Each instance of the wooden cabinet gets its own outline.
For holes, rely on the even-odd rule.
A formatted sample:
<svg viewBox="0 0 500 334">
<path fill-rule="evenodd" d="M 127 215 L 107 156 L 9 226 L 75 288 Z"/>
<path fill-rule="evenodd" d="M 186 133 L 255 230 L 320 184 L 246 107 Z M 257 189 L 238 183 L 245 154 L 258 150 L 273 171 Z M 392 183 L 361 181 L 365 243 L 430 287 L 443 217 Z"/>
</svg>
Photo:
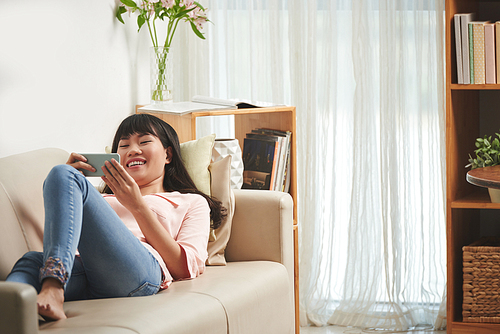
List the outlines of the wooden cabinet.
<svg viewBox="0 0 500 334">
<path fill-rule="evenodd" d="M 296 140 L 296 122 L 295 107 L 286 106 L 282 107 L 244 109 L 200 111 L 181 116 L 163 113 L 154 113 L 154 115 L 161 118 L 172 126 L 178 133 L 180 142 L 196 139 L 196 119 L 200 117 L 215 116 L 234 115 L 235 129 L 235 137 L 242 147 L 247 133 L 256 128 L 268 128 L 292 132 L 291 145 L 290 187 L 289 192 L 293 199 L 294 204 L 293 213 L 294 220 L 293 224 L 294 246 L 294 270 L 295 312 L 296 332 L 299 333 L 299 300 L 298 265 L 298 240 L 297 217 L 297 191 Z"/>
<path fill-rule="evenodd" d="M 473 155 L 475 139 L 486 134 L 494 136 L 500 129 L 500 84 L 478 85 L 457 85 L 454 20 L 454 13 L 476 13 L 475 20 L 490 20 L 494 22 L 500 19 L 500 1 L 458 0 L 447 0 L 445 21 L 446 27 L 446 135 L 447 219 L 446 225 L 447 243 L 447 332 L 464 334 L 485 333 L 500 333 L 500 324 L 480 323 L 464 323 L 462 317 L 463 285 L 462 247 L 470 244 L 485 235 L 500 235 L 500 204 L 494 204 L 490 202 L 486 189 L 471 185 L 466 180 L 467 170 L 465 166 L 468 162 L 469 154 Z"/>
</svg>

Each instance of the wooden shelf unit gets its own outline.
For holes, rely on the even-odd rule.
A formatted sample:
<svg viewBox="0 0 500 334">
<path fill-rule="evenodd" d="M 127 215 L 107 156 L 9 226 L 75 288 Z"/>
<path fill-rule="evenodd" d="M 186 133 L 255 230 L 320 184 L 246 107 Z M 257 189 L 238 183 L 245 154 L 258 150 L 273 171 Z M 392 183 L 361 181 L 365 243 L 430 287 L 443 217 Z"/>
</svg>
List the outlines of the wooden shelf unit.
<svg viewBox="0 0 500 334">
<path fill-rule="evenodd" d="M 167 122 L 175 129 L 178 134 L 180 142 L 183 142 L 196 139 L 196 119 L 200 117 L 233 115 L 235 126 L 235 137 L 240 142 L 241 150 L 247 133 L 256 128 L 267 128 L 292 132 L 291 140 L 290 185 L 289 192 L 293 199 L 293 227 L 294 249 L 294 284 L 295 306 L 295 323 L 296 333 L 300 332 L 299 313 L 299 298 L 298 237 L 297 214 L 297 170 L 296 159 L 297 155 L 296 150 L 296 114 L 295 107 L 289 106 L 280 107 L 241 109 L 227 109 L 221 110 L 199 111 L 180 116 L 166 113 L 151 113 Z M 142 105 L 136 106 L 136 113 L 139 113 L 138 109 Z"/>
<path fill-rule="evenodd" d="M 467 170 L 465 166 L 475 149 L 475 139 L 486 134 L 493 135 L 500 127 L 500 117 L 496 116 L 493 106 L 500 97 L 500 84 L 470 85 L 462 85 L 457 83 L 454 22 L 454 13 L 476 13 L 476 20 L 500 20 L 500 2 L 488 0 L 446 0 L 446 14 L 445 18 L 446 30 L 446 135 L 447 219 L 446 223 L 447 241 L 447 332 L 455 334 L 487 334 L 500 333 L 500 324 L 486 323 L 465 323 L 462 318 L 463 284 L 462 247 L 470 244 L 478 239 L 483 233 L 481 225 L 493 223 L 485 220 L 491 219 L 491 211 L 500 209 L 500 204 L 491 203 L 488 196 L 487 190 L 470 184 L 466 180 Z M 500 210 L 498 215 L 500 219 Z"/>
</svg>

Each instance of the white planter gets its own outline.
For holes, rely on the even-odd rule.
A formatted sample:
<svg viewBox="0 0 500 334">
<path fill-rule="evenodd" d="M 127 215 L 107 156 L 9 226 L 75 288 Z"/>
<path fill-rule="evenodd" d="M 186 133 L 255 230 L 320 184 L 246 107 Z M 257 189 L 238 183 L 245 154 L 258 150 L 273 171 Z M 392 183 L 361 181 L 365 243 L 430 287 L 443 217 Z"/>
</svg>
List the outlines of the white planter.
<svg viewBox="0 0 500 334">
<path fill-rule="evenodd" d="M 492 203 L 500 203 L 500 189 L 488 188 L 488 190 L 490 197 Z"/>
<path fill-rule="evenodd" d="M 216 139 L 214 145 L 212 153 L 212 160 L 216 162 L 224 158 L 229 155 L 231 156 L 231 189 L 241 189 L 243 182 L 243 167 L 242 152 L 237 139 Z"/>
</svg>

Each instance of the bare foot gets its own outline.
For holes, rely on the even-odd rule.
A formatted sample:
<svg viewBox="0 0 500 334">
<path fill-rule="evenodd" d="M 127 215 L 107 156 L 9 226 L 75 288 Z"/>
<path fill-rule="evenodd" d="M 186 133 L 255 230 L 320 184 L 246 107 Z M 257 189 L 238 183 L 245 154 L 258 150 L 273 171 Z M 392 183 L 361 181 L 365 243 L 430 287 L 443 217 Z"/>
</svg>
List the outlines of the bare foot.
<svg viewBox="0 0 500 334">
<path fill-rule="evenodd" d="M 42 288 L 40 292 L 37 297 L 38 312 L 45 320 L 49 321 L 53 321 L 67 318 L 65 314 L 63 309 L 64 297 L 64 290 L 58 280 L 51 278 L 46 278 L 43 282 Z"/>
</svg>

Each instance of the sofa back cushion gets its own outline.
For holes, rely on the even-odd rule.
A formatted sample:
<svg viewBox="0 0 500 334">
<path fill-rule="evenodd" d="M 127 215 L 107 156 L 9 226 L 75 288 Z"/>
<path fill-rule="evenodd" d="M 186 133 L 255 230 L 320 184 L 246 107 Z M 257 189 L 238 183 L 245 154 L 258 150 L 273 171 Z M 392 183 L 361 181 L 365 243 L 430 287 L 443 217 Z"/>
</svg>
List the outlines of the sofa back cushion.
<svg viewBox="0 0 500 334">
<path fill-rule="evenodd" d="M 25 252 L 33 250 L 41 251 L 43 243 L 43 225 L 44 215 L 42 191 L 43 183 L 47 175 L 53 166 L 67 162 L 68 153 L 63 150 L 49 148 L 15 155 L 0 159 L 0 252 L 0 280 L 4 280 L 14 264 Z"/>
<path fill-rule="evenodd" d="M 193 181 L 198 189 L 207 195 L 211 195 L 209 166 L 211 162 L 212 153 L 212 149 L 214 145 L 215 134 L 212 134 L 199 139 L 186 142 L 180 144 L 181 157 L 186 168 Z"/>
<path fill-rule="evenodd" d="M 225 254 L 225 249 L 230 236 L 232 218 L 234 211 L 234 196 L 230 187 L 231 155 L 220 161 L 211 163 L 212 157 L 212 149 L 214 144 L 215 136 L 214 134 L 180 144 L 181 153 L 183 161 L 191 177 L 199 190 L 218 199 L 227 210 L 227 218 L 217 230 L 212 229 L 207 249 L 208 251 L 207 265 L 226 265 Z"/>
<path fill-rule="evenodd" d="M 221 160 L 210 164 L 211 182 L 211 190 L 212 196 L 218 199 L 226 209 L 227 217 L 216 230 L 212 230 L 208 245 L 208 257 L 206 263 L 208 265 L 226 265 L 225 250 L 230 237 L 231 231 L 232 220 L 234 212 L 235 206 L 234 194 L 230 187 L 231 167 L 231 161 L 232 157 L 228 155 Z"/>
</svg>

